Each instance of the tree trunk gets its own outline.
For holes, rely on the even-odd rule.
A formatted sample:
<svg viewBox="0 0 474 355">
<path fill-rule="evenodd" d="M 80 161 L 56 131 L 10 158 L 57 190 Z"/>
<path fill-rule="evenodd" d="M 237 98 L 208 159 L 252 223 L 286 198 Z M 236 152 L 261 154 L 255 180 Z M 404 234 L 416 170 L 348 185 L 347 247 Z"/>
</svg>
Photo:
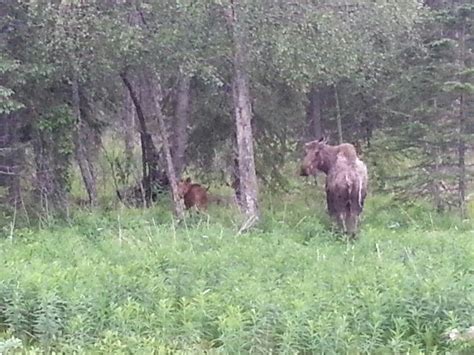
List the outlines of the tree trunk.
<svg viewBox="0 0 474 355">
<path fill-rule="evenodd" d="M 187 145 L 188 134 L 187 133 L 187 128 L 190 118 L 190 91 L 191 77 L 184 75 L 179 81 L 176 103 L 173 138 L 173 144 L 172 149 L 174 166 L 176 171 L 176 178 L 179 180 L 181 176 L 184 166 L 185 153 Z"/>
<path fill-rule="evenodd" d="M 178 194 L 178 190 L 176 173 L 170 147 L 168 136 L 167 128 L 166 128 L 164 115 L 162 111 L 161 104 L 161 89 L 159 84 L 155 85 L 156 91 L 154 96 L 154 100 L 156 112 L 162 144 L 162 148 L 165 155 L 166 161 L 167 174 L 171 189 L 173 201 L 173 206 L 175 215 L 178 219 L 182 219 L 184 215 L 184 206 L 183 201 Z"/>
<path fill-rule="evenodd" d="M 338 86 L 334 85 L 334 91 L 336 107 L 336 120 L 337 124 L 338 140 L 338 144 L 342 144 L 343 142 L 342 122 L 341 115 L 341 110 L 339 101 L 339 97 L 337 87 Z"/>
<path fill-rule="evenodd" d="M 133 160 L 134 141 L 135 125 L 135 115 L 136 115 L 133 102 L 131 98 L 130 94 L 128 90 L 124 90 L 124 97 L 123 120 L 123 126 L 125 149 L 126 168 L 128 173 Z"/>
<path fill-rule="evenodd" d="M 459 181 L 458 180 L 459 204 L 460 212 L 463 219 L 466 215 L 466 168 L 465 163 L 466 145 L 464 136 L 466 121 L 464 111 L 464 96 L 465 95 L 461 94 L 460 99 L 459 127 L 458 155 Z"/>
<path fill-rule="evenodd" d="M 373 134 L 373 128 L 374 130 L 373 124 L 371 120 L 367 118 L 366 118 L 362 121 L 361 125 L 364 131 L 363 134 L 365 139 L 366 145 L 366 147 L 370 149 L 371 147 L 371 141 Z"/>
<path fill-rule="evenodd" d="M 233 188 L 235 196 L 235 200 L 238 206 L 242 208 L 243 208 L 243 202 L 242 198 L 241 187 L 239 167 L 238 152 L 235 152 L 235 154 L 232 160 L 231 173 L 231 187 Z"/>
<path fill-rule="evenodd" d="M 466 124 L 465 107 L 465 97 L 463 93 L 461 93 L 459 99 L 459 110 L 458 129 L 459 133 L 458 148 L 458 161 L 459 177 L 458 186 L 459 200 L 458 202 L 462 219 L 466 217 L 466 173 L 465 156 L 466 152 L 465 131 Z M 459 34 L 460 42 L 460 64 L 463 69 L 465 66 L 465 24 Z"/>
<path fill-rule="evenodd" d="M 137 95 L 126 73 L 121 73 L 120 75 L 125 86 L 128 90 L 136 111 L 139 124 L 142 149 L 143 187 L 145 195 L 145 205 L 150 206 L 152 199 L 152 181 L 156 176 L 160 175 L 158 168 L 159 155 L 155 145 L 154 145 L 151 134 L 148 131 L 145 117 Z"/>
<path fill-rule="evenodd" d="M 229 5 L 226 9 L 226 15 L 233 44 L 233 75 L 232 88 L 234 112 L 236 125 L 240 186 L 242 204 L 245 213 L 253 225 L 259 218 L 258 193 L 258 187 L 254 157 L 252 128 L 251 124 L 252 118 L 252 112 L 250 99 L 249 82 L 248 76 L 246 72 L 245 53 L 243 46 L 242 30 L 238 28 L 239 21 L 238 16 L 238 6 L 237 1 L 230 0 Z"/>
<path fill-rule="evenodd" d="M 307 95 L 308 100 L 307 113 L 308 132 L 307 136 L 308 140 L 317 140 L 322 138 L 323 134 L 321 120 L 322 122 L 321 111 L 322 110 L 321 91 L 314 84 Z"/>
<path fill-rule="evenodd" d="M 81 115 L 80 104 L 79 86 L 76 78 L 74 78 L 72 82 L 72 97 L 73 109 L 76 120 L 76 123 L 74 131 L 75 154 L 89 199 L 89 203 L 92 205 L 97 205 L 97 195 L 96 180 L 92 162 L 90 161 L 86 145 L 88 140 L 85 124 L 86 124 L 83 120 Z"/>
</svg>

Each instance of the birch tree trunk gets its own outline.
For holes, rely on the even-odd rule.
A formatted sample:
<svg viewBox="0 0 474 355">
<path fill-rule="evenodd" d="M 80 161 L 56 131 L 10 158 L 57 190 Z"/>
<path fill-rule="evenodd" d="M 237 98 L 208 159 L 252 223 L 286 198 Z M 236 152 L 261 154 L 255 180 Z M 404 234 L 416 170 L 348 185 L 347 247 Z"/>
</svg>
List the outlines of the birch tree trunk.
<svg viewBox="0 0 474 355">
<path fill-rule="evenodd" d="M 252 224 L 259 220 L 258 192 L 258 187 L 254 157 L 253 138 L 251 122 L 252 118 L 252 113 L 249 86 L 249 81 L 246 69 L 245 50 L 243 46 L 244 41 L 241 28 L 239 28 L 238 6 L 239 4 L 237 0 L 230 0 L 225 12 L 229 29 L 233 44 L 233 73 L 232 92 L 237 138 L 239 170 L 240 186 L 242 206 L 245 212 Z"/>
</svg>

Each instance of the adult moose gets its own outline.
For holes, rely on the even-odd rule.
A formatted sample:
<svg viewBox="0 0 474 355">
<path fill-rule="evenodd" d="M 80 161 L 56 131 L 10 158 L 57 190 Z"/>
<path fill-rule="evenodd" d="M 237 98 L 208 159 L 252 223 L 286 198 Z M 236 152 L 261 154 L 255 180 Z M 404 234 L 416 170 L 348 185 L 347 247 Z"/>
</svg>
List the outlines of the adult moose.
<svg viewBox="0 0 474 355">
<path fill-rule="evenodd" d="M 329 214 L 342 228 L 342 230 L 354 239 L 358 228 L 359 217 L 362 212 L 367 192 L 368 177 L 366 165 L 358 158 L 355 148 L 352 144 L 346 143 L 334 146 L 328 145 L 325 138 L 316 141 L 312 141 L 305 144 L 305 156 L 301 168 L 301 176 L 317 175 L 317 171 L 323 171 L 326 175 L 326 191 L 327 205 Z"/>
</svg>

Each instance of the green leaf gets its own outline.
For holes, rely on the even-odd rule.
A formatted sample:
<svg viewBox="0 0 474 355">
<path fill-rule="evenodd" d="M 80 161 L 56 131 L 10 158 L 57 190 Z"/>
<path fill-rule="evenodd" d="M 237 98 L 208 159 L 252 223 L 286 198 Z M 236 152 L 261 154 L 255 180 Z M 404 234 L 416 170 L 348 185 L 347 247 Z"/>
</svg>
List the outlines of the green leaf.
<svg viewBox="0 0 474 355">
<path fill-rule="evenodd" d="M 456 81 L 447 81 L 449 82 L 445 82 L 443 86 L 443 90 L 446 92 L 457 93 L 461 93 L 474 94 L 474 85 L 470 83 L 463 83 Z"/>
</svg>

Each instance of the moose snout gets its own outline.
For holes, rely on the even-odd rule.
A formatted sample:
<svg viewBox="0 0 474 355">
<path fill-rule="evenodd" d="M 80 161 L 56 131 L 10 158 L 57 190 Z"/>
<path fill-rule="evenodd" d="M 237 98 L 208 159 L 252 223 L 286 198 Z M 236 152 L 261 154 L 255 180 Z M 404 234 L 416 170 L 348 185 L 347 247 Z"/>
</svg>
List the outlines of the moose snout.
<svg viewBox="0 0 474 355">
<path fill-rule="evenodd" d="M 305 167 L 303 166 L 301 166 L 299 175 L 302 176 L 306 176 L 304 177 L 308 176 L 308 173 Z"/>
</svg>

